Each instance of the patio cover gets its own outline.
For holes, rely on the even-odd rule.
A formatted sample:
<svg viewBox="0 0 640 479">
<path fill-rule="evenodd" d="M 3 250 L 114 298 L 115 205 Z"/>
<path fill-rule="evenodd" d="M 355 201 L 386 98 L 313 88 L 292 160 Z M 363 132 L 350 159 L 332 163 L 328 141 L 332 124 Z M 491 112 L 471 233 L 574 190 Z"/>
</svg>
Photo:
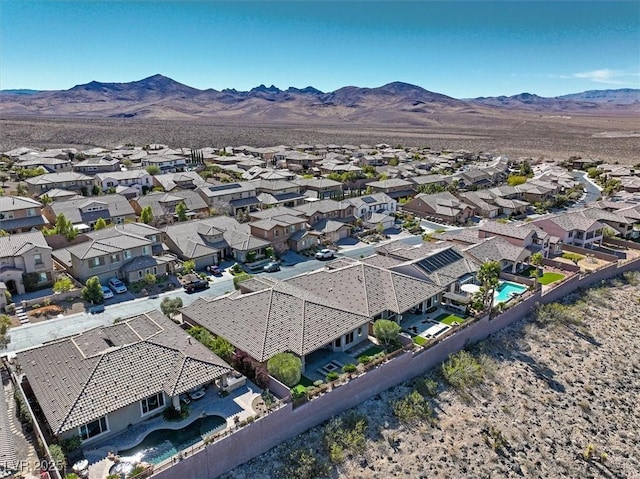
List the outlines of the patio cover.
<svg viewBox="0 0 640 479">
<path fill-rule="evenodd" d="M 447 292 L 443 294 L 443 297 L 459 303 L 466 304 L 470 303 L 472 301 L 472 297 L 471 296 L 463 295 L 456 293 L 451 292 Z"/>
</svg>

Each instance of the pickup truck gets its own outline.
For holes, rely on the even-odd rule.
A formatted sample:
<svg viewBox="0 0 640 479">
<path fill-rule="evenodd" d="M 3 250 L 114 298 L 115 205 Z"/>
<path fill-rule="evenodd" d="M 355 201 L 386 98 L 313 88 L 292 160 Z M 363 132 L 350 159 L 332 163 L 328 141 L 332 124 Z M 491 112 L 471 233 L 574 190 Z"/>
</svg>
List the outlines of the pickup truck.
<svg viewBox="0 0 640 479">
<path fill-rule="evenodd" d="M 187 293 L 191 293 L 202 290 L 207 289 L 209 285 L 208 281 L 201 279 L 198 275 L 190 274 L 183 277 L 183 288 Z"/>
</svg>

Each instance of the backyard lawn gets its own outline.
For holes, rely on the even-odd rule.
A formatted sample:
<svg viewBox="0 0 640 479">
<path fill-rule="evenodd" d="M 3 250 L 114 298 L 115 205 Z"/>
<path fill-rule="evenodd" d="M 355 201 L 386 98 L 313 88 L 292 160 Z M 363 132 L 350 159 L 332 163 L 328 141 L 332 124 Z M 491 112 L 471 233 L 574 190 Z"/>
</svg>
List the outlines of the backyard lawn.
<svg viewBox="0 0 640 479">
<path fill-rule="evenodd" d="M 554 273 L 548 272 L 541 275 L 543 276 L 538 277 L 538 282 L 543 285 L 547 285 L 561 280 L 565 278 L 565 275 L 564 275 L 560 273 Z"/>
<path fill-rule="evenodd" d="M 444 313 L 446 314 L 442 314 L 435 318 L 435 320 L 447 325 L 452 326 L 459 324 L 462 324 L 465 320 L 462 318 L 454 314 L 448 314 Z"/>
<path fill-rule="evenodd" d="M 361 356 L 370 356 L 368 357 L 374 356 L 379 353 L 383 351 L 383 349 L 377 346 L 373 346 L 358 355 Z"/>
</svg>

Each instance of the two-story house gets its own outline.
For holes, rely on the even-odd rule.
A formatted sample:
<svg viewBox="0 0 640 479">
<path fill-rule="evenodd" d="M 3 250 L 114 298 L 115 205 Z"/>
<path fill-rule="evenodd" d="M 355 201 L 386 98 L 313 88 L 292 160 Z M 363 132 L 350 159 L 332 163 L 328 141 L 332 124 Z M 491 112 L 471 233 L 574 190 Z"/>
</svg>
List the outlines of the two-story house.
<svg viewBox="0 0 640 479">
<path fill-rule="evenodd" d="M 243 182 L 241 183 L 229 183 L 207 184 L 197 189 L 198 192 L 208 205 L 217 214 L 223 214 L 228 213 L 236 217 L 240 211 L 245 214 L 258 209 L 260 202 L 256 195 L 256 185 L 249 182 Z"/>
<path fill-rule="evenodd" d="M 191 218 L 209 216 L 209 207 L 204 200 L 196 191 L 188 190 L 175 190 L 171 193 L 155 192 L 135 198 L 129 201 L 136 215 L 140 216 L 144 208 L 151 207 L 153 218 L 151 224 L 158 225 L 169 224 L 178 220 L 176 213 L 177 206 L 182 202 L 186 207 L 186 215 Z"/>
<path fill-rule="evenodd" d="M 306 231 L 306 219 L 302 217 L 285 214 L 264 219 L 253 221 L 249 224 L 251 235 L 255 237 L 271 243 L 276 252 L 281 253 L 291 249 L 298 250 L 300 244 L 297 239 L 289 242 L 290 238 L 297 238 L 301 233 Z"/>
<path fill-rule="evenodd" d="M 4 231 L 11 234 L 30 231 L 34 229 L 40 229 L 45 226 L 46 221 L 42 214 L 42 203 L 30 198 L 15 196 L 0 196 L 0 230 Z"/>
<path fill-rule="evenodd" d="M 139 281 L 147 274 L 163 275 L 172 272 L 174 267 L 173 260 L 165 256 L 153 256 L 154 251 L 160 251 L 163 236 L 159 230 L 147 225 L 136 223 L 131 223 L 95 231 L 87 235 L 91 240 L 62 249 L 54 251 L 53 256 L 67 268 L 68 272 L 79 281 L 85 283 L 90 277 L 98 276 L 103 283 L 115 277 L 127 282 Z"/>
<path fill-rule="evenodd" d="M 53 265 L 51 253 L 52 249 L 47 243 L 42 233 L 38 231 L 11 235 L 0 238 L 0 284 L 4 283 L 7 291 L 13 295 L 35 290 L 45 287 L 51 284 L 53 280 Z"/>
<path fill-rule="evenodd" d="M 57 173 L 71 171 L 71 166 L 72 164 L 69 158 L 46 157 L 39 155 L 23 155 L 18 162 L 14 163 L 13 167 L 15 170 L 22 169 L 32 169 L 43 168 L 48 173 Z"/>
<path fill-rule="evenodd" d="M 373 213 L 393 213 L 397 211 L 397 201 L 384 193 L 377 193 L 373 194 L 345 199 L 345 201 L 354 206 L 354 214 L 357 218 L 368 219 Z"/>
<path fill-rule="evenodd" d="M 72 190 L 84 196 L 90 195 L 93 187 L 93 178 L 84 174 L 75 172 L 62 172 L 60 173 L 51 173 L 29 178 L 25 180 L 29 194 L 35 196 L 40 195 L 54 189 Z"/>
<path fill-rule="evenodd" d="M 74 164 L 73 167 L 74 171 L 80 172 L 89 175 L 94 175 L 98 173 L 105 173 L 117 171 L 120 171 L 120 160 L 109 156 L 104 156 L 102 157 L 94 157 L 83 160 Z"/>
<path fill-rule="evenodd" d="M 514 246 L 528 248 L 532 253 L 541 252 L 545 258 L 551 253 L 555 254 L 559 252 L 558 248 L 562 245 L 558 237 L 555 237 L 532 223 L 503 223 L 495 221 L 486 221 L 478 227 L 478 238 L 483 239 L 497 236 L 500 237 Z"/>
<path fill-rule="evenodd" d="M 186 189 L 195 190 L 196 188 L 204 186 L 207 182 L 195 171 L 186 171 L 184 172 L 168 173 L 157 175 L 153 177 L 155 187 L 161 187 L 165 191 L 172 191 L 175 189 Z"/>
<path fill-rule="evenodd" d="M 410 201 L 403 205 L 402 210 L 422 217 L 429 218 L 451 224 L 465 224 L 475 213 L 474 208 L 455 197 L 454 195 L 448 192 L 443 192 L 432 194 L 419 194 Z"/>
<path fill-rule="evenodd" d="M 178 155 L 149 155 L 142 159 L 142 165 L 145 169 L 150 166 L 157 166 L 162 173 L 172 173 L 185 171 L 186 165 L 186 158 Z"/>
<path fill-rule="evenodd" d="M 145 170 L 131 170 L 129 171 L 117 171 L 105 173 L 99 173 L 95 175 L 95 184 L 103 191 L 107 191 L 112 188 L 114 189 L 118 186 L 123 186 L 137 188 L 140 192 L 144 189 L 150 190 L 153 186 L 153 177 Z"/>
<path fill-rule="evenodd" d="M 125 197 L 117 194 L 110 194 L 97 197 L 83 198 L 65 201 L 56 201 L 44 207 L 43 213 L 51 225 L 54 225 L 58 216 L 62 214 L 81 232 L 87 231 L 93 229 L 98 219 L 102 218 L 108 224 L 123 224 L 126 220 L 135 221 L 135 212 Z"/>
<path fill-rule="evenodd" d="M 416 195 L 415 184 L 409 181 L 398 178 L 384 180 L 367 183 L 367 187 L 371 189 L 373 193 L 383 193 L 392 198 L 398 200 L 402 198 L 411 198 Z"/>
<path fill-rule="evenodd" d="M 537 219 L 531 223 L 551 235 L 558 237 L 565 244 L 569 244 L 582 247 L 589 247 L 602 244 L 604 224 L 594 218 L 590 218 L 579 212 L 575 211 Z"/>
<path fill-rule="evenodd" d="M 342 183 L 326 178 L 303 178 L 293 180 L 293 183 L 297 184 L 300 188 L 300 192 L 304 195 L 310 198 L 316 198 L 320 200 L 327 199 L 341 200 L 344 195 Z"/>
<path fill-rule="evenodd" d="M 247 182 L 255 185 L 257 196 L 260 201 L 261 208 L 268 207 L 281 206 L 290 207 L 294 207 L 304 202 L 306 198 L 300 191 L 300 186 L 292 182 L 281 180 L 258 179 Z"/>
</svg>

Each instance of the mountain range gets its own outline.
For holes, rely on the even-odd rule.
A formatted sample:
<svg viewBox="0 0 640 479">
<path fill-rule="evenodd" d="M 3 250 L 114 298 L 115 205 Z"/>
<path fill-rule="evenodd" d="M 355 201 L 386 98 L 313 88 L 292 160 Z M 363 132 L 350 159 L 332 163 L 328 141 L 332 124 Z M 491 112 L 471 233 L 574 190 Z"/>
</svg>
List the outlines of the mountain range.
<svg viewBox="0 0 640 479">
<path fill-rule="evenodd" d="M 348 86 L 329 92 L 323 92 L 313 87 L 280 89 L 274 86 L 261 85 L 248 91 L 206 89 L 202 90 L 185 85 L 162 75 L 158 74 L 141 80 L 127 83 L 106 83 L 94 81 L 62 91 L 0 90 L 0 116 L 80 117 L 160 119 L 209 119 L 248 122 L 305 123 L 337 123 L 344 122 L 370 124 L 430 125 L 446 116 L 495 114 L 501 112 L 528 111 L 569 114 L 637 114 L 640 110 L 640 89 L 598 90 L 547 98 L 528 93 L 510 96 L 457 99 L 406 83 L 394 82 L 375 88 Z"/>
</svg>

